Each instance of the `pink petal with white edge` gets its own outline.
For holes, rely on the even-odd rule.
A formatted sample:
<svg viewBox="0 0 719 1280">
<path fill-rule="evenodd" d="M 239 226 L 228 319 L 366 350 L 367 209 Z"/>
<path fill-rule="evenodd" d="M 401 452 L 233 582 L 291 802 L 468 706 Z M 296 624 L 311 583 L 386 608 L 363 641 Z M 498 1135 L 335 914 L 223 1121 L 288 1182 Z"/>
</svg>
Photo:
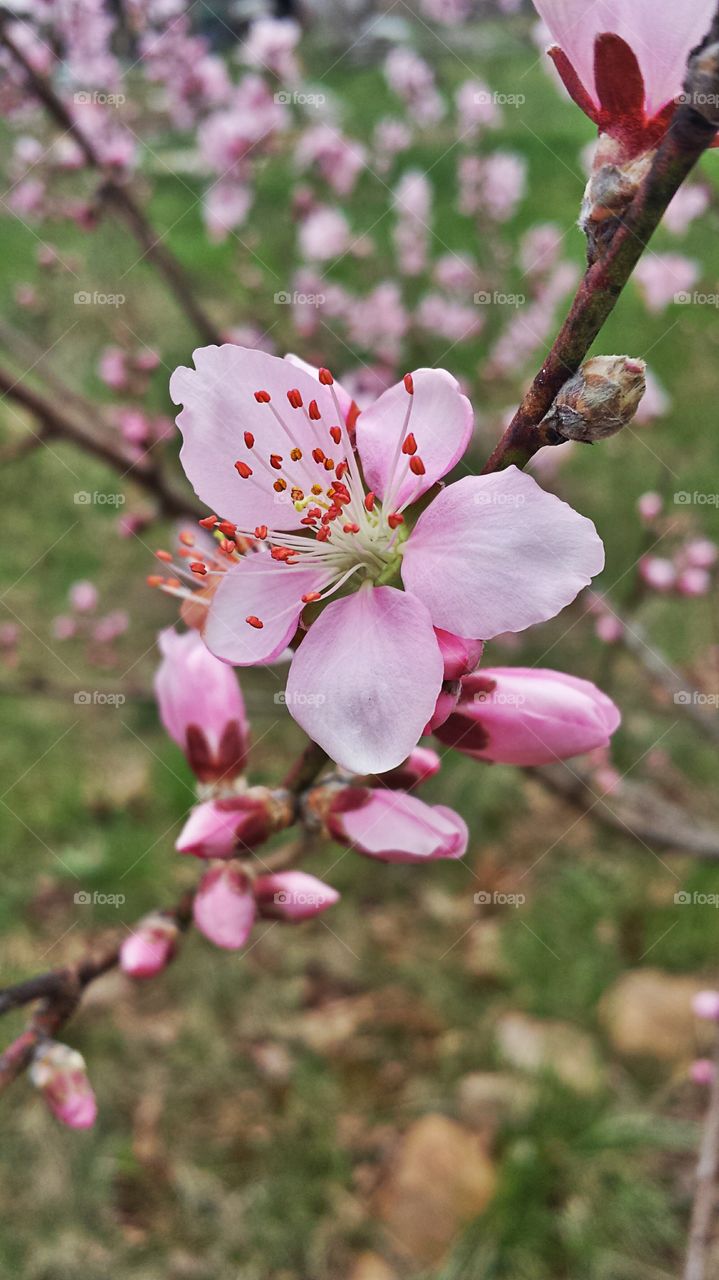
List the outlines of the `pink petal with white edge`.
<svg viewBox="0 0 719 1280">
<path fill-rule="evenodd" d="M 251 932 L 256 913 L 255 902 L 249 879 L 236 863 L 212 867 L 201 880 L 194 899 L 193 908 L 194 923 L 200 932 L 217 946 L 232 950 L 241 949 L 245 944 Z"/>
<path fill-rule="evenodd" d="M 466 451 L 473 429 L 473 411 L 469 400 L 461 394 L 456 379 L 443 369 L 419 369 L 411 375 L 414 391 L 409 394 L 403 381 L 391 387 L 372 405 L 361 413 L 357 421 L 356 438 L 367 485 L 384 501 L 390 485 L 393 508 L 397 509 L 409 500 L 415 500 L 452 469 Z M 415 438 L 417 449 L 416 454 L 421 460 L 426 472 L 418 477 L 409 469 L 410 455 L 398 451 L 409 433 Z M 402 477 L 401 484 L 389 483 L 393 475 Z M 407 411 L 411 406 L 411 413 L 407 422 Z"/>
<path fill-rule="evenodd" d="M 626 41 L 636 55 L 644 78 L 647 114 L 652 116 L 681 91 L 688 54 L 709 30 L 716 8 L 715 0 L 694 0 L 679 12 L 675 0 L 588 0 L 534 0 L 535 7 L 549 28 L 554 38 L 568 57 L 586 89 L 597 102 L 597 94 L 594 70 L 594 42 L 597 35 L 607 32 L 615 33 Z"/>
<path fill-rule="evenodd" d="M 357 790 L 358 806 L 330 815 L 330 830 L 335 838 L 349 841 L 358 852 L 390 862 L 414 862 L 463 857 L 468 843 L 468 830 L 462 818 L 446 806 L 430 806 L 412 795 L 381 789 Z"/>
<path fill-rule="evenodd" d="M 318 477 L 307 460 L 313 448 L 327 439 L 327 429 L 336 422 L 337 415 L 331 393 L 306 372 L 264 352 L 229 344 L 202 348 L 194 352 L 195 369 L 180 366 L 170 378 L 170 394 L 174 402 L 185 406 L 176 419 L 184 439 L 180 458 L 186 474 L 199 498 L 214 512 L 237 523 L 240 528 L 251 533 L 258 524 L 277 529 L 295 529 L 301 521 L 288 492 L 277 494 L 272 486 L 278 475 L 270 469 L 268 459 L 274 453 L 286 460 L 292 483 L 309 489 Z M 323 421 L 310 423 L 303 408 L 292 409 L 286 394 L 295 388 L 300 391 L 305 406 L 316 399 Z M 234 468 L 238 459 L 250 465 L 252 475 L 243 479 Z M 296 463 L 287 462 L 294 442 L 303 452 L 303 460 Z M 271 404 L 258 404 L 253 393 L 266 390 L 271 396 Z M 246 446 L 243 433 L 249 431 L 255 440 L 255 454 Z M 291 440 L 274 416 L 273 406 L 291 433 Z"/>
<path fill-rule="evenodd" d="M 296 721 L 340 766 L 359 774 L 384 772 L 401 764 L 413 749 L 433 712 L 442 681 L 443 662 L 428 612 L 418 600 L 394 588 L 363 586 L 357 593 L 329 604 L 311 627 L 293 659 L 287 686 L 287 705 Z"/>
<path fill-rule="evenodd" d="M 247 555 L 224 575 L 211 602 L 203 635 L 207 647 L 219 658 L 234 665 L 247 666 L 269 661 L 281 654 L 294 635 L 303 608 L 302 595 L 321 589 L 328 583 L 328 576 L 325 572 L 273 560 L 267 552 Z M 248 616 L 262 623 L 261 627 L 247 622 Z"/>
<path fill-rule="evenodd" d="M 404 549 L 401 574 L 406 588 L 426 605 L 436 626 L 463 636 L 475 635 L 487 640 L 503 632 L 517 632 L 556 616 L 604 567 L 604 549 L 593 524 L 555 496 L 547 493 L 531 478 L 513 466 L 493 475 L 463 478 L 440 493 L 421 516 Z"/>
</svg>

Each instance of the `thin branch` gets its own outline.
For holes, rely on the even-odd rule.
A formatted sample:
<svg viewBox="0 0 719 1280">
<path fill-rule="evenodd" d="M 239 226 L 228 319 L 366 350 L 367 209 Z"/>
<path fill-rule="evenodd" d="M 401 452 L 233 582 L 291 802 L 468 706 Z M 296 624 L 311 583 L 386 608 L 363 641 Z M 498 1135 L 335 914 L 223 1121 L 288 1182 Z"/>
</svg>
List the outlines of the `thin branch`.
<svg viewBox="0 0 719 1280">
<path fill-rule="evenodd" d="M 714 1273 L 709 1270 L 709 1252 L 712 1236 L 712 1223 L 717 1195 L 717 1177 L 719 1173 L 719 1037 L 718 1033 L 714 1053 L 714 1072 L 699 1154 L 696 1176 L 696 1185 L 692 1211 L 686 1263 L 682 1280 L 712 1280 Z"/>
<path fill-rule="evenodd" d="M 522 468 L 542 446 L 560 443 L 555 432 L 541 425 L 564 383 L 577 372 L 612 311 L 671 200 L 716 136 L 716 126 L 686 103 L 676 110 L 671 124 L 656 153 L 650 169 L 604 255 L 586 271 L 567 317 L 542 367 L 524 397 L 514 417 L 483 469 L 484 473 L 496 472 L 512 464 Z M 719 12 L 705 43 L 717 39 Z M 717 67 L 714 94 L 719 96 L 719 71 Z"/>
<path fill-rule="evenodd" d="M 107 201 L 115 206 L 148 258 L 163 276 L 182 310 L 205 342 L 212 344 L 221 344 L 223 336 L 197 300 L 181 265 L 163 242 L 162 237 L 154 228 L 129 188 L 110 167 L 106 166 L 91 140 L 83 132 L 62 100 L 56 93 L 49 79 L 37 71 L 8 31 L 8 15 L 0 11 L 0 40 L 23 71 L 30 87 L 56 124 L 76 142 L 88 166 L 102 175 L 103 180 L 101 193 Z"/>
<path fill-rule="evenodd" d="M 172 517 L 198 517 L 203 511 L 191 499 L 174 491 L 152 461 L 132 458 L 119 444 L 82 427 L 57 402 L 49 400 L 16 378 L 10 370 L 0 365 L 0 393 L 34 415 L 44 435 L 67 439 L 144 488 L 156 498 L 164 515 Z"/>
</svg>

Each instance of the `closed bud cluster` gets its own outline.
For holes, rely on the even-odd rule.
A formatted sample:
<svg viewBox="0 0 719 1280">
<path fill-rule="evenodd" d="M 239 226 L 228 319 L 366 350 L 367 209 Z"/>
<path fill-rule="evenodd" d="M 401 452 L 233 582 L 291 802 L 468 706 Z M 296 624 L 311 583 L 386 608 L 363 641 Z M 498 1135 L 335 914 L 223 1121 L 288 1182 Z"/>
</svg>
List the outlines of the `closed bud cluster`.
<svg viewBox="0 0 719 1280">
<path fill-rule="evenodd" d="M 554 428 L 561 439 L 590 443 L 605 439 L 617 433 L 632 420 L 646 389 L 646 366 L 643 360 L 622 356 L 597 356 L 586 361 L 579 371 L 561 389 L 545 422 Z"/>
</svg>

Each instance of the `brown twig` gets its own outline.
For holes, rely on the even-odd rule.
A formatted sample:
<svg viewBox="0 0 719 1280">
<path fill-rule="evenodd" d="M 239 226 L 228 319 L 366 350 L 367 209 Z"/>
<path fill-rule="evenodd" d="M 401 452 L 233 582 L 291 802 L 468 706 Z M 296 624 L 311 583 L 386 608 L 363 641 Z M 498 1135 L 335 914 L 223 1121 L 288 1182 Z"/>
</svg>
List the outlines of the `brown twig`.
<svg viewBox="0 0 719 1280">
<path fill-rule="evenodd" d="M 541 447 L 562 442 L 553 431 L 542 424 L 562 386 L 577 372 L 612 311 L 671 200 L 716 136 L 716 126 L 687 103 L 677 108 L 670 126 L 657 151 L 650 169 L 604 255 L 586 271 L 567 317 L 543 365 L 524 397 L 515 415 L 483 469 L 484 473 L 494 472 L 513 464 L 523 468 Z M 719 12 L 704 44 L 719 38 Z M 717 68 L 714 94 L 719 96 L 719 72 Z"/>
<path fill-rule="evenodd" d="M 696 1175 L 696 1185 L 692 1211 L 687 1254 L 683 1280 L 713 1280 L 714 1273 L 709 1272 L 709 1248 L 711 1243 L 712 1225 L 717 1195 L 717 1178 L 719 1174 L 719 1034 L 717 1036 L 713 1060 L 714 1064 L 714 1073 L 700 1147 Z"/>
<path fill-rule="evenodd" d="M 8 31 L 6 14 L 0 13 L 0 41 L 23 71 L 30 88 L 58 126 L 76 142 L 88 166 L 102 175 L 102 194 L 109 203 L 115 206 L 148 258 L 163 276 L 182 310 L 205 342 L 212 344 L 222 344 L 221 333 L 196 299 L 182 267 L 155 230 L 128 186 L 111 167 L 105 165 L 91 140 L 85 135 L 62 100 L 56 93 L 49 79 L 36 70 Z"/>
<path fill-rule="evenodd" d="M 127 476 L 157 499 L 163 514 L 172 517 L 195 517 L 202 514 L 202 509 L 189 498 L 173 490 L 153 460 L 145 458 L 133 459 L 123 448 L 120 443 L 80 425 L 56 400 L 51 401 L 16 378 L 10 370 L 0 365 L 0 394 L 32 413 L 40 425 L 41 433 L 46 437 L 65 438 L 123 475 Z"/>
</svg>

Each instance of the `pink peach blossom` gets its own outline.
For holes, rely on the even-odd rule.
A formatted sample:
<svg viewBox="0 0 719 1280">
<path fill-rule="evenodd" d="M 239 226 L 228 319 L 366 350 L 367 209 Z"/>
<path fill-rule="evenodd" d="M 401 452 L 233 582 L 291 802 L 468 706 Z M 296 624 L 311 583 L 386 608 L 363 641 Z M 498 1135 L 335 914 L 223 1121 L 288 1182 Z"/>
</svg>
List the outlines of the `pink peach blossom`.
<svg viewBox="0 0 719 1280">
<path fill-rule="evenodd" d="M 492 475 L 464 477 L 442 489 L 415 521 L 414 504 L 454 467 L 467 448 L 472 430 L 472 409 L 453 378 L 443 370 L 420 369 L 386 391 L 373 406 L 353 416 L 356 454 L 346 417 L 352 401 L 324 369 L 317 373 L 257 351 L 227 346 L 197 350 L 194 369 L 179 368 L 171 380 L 171 397 L 185 406 L 177 421 L 185 439 L 180 459 L 202 500 L 263 544 L 222 576 L 210 603 L 203 637 L 210 650 L 226 662 L 245 666 L 271 661 L 287 648 L 307 604 L 325 604 L 294 654 L 287 686 L 287 706 L 296 720 L 340 765 L 362 774 L 395 768 L 408 756 L 434 711 L 444 677 L 444 663 L 434 627 L 460 636 L 486 639 L 506 631 L 520 631 L 560 612 L 603 566 L 603 547 L 591 523 L 514 467 Z M 350 583 L 360 588 L 333 601 L 330 597 Z"/>
<path fill-rule="evenodd" d="M 549 51 L 571 96 L 602 132 L 614 137 L 633 155 L 656 145 L 671 120 L 677 96 L 681 93 L 688 55 L 708 32 L 715 10 L 714 0 L 696 0 L 680 9 L 673 0 L 594 0 L 590 5 L 583 0 L 534 0 L 535 6 L 557 44 Z"/>
<path fill-rule="evenodd" d="M 204 858 L 231 858 L 241 849 L 247 850 L 266 840 L 271 832 L 272 826 L 267 797 L 254 795 L 250 792 L 220 800 L 207 801 L 193 807 L 175 846 L 178 852 Z"/>
</svg>

